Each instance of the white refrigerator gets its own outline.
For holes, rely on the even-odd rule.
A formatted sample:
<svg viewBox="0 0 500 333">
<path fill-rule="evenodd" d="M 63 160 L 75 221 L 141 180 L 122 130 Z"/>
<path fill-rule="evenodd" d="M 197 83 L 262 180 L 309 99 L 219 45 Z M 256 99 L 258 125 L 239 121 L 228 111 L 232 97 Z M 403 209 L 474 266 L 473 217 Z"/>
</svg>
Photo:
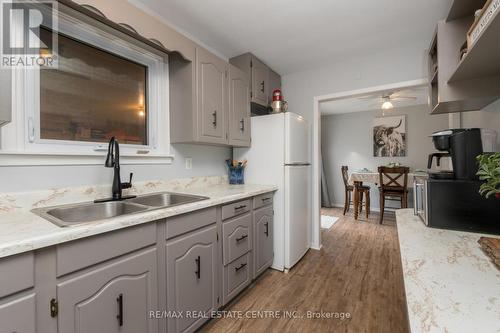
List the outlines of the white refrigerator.
<svg viewBox="0 0 500 333">
<path fill-rule="evenodd" d="M 272 267 L 279 270 L 290 269 L 300 260 L 310 247 L 311 221 L 311 196 L 310 179 L 311 175 L 310 156 L 310 125 L 304 118 L 290 112 L 251 118 L 252 141 L 251 148 L 235 148 L 233 154 L 235 159 L 248 159 L 248 164 L 245 170 L 245 182 L 251 184 L 270 184 L 275 185 L 279 188 L 274 197 L 274 261 Z"/>
</svg>

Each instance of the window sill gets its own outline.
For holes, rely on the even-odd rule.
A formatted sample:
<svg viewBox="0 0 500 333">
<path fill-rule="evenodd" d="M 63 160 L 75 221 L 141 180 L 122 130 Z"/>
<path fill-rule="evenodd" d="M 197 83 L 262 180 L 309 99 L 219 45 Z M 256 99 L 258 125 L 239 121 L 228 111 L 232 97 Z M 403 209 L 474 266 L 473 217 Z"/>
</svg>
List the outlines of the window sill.
<svg viewBox="0 0 500 333">
<path fill-rule="evenodd" d="M 59 166 L 82 165 L 103 165 L 107 154 L 98 152 L 94 153 L 77 154 L 42 152 L 11 152 L 5 151 L 0 153 L 0 166 Z M 120 164 L 125 165 L 161 164 L 165 165 L 172 164 L 174 157 L 173 155 L 140 155 L 136 154 L 132 155 L 128 154 L 122 154 L 120 157 Z"/>
</svg>

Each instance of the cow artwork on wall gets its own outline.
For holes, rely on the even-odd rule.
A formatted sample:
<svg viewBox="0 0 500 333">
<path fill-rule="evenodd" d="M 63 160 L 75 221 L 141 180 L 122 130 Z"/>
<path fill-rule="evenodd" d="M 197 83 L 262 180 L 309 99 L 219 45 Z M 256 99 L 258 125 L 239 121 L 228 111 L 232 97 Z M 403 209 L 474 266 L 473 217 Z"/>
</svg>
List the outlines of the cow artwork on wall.
<svg viewBox="0 0 500 333">
<path fill-rule="evenodd" d="M 407 152 L 406 121 L 406 116 L 397 116 L 377 118 L 374 119 L 373 136 L 373 148 L 375 157 L 405 157 Z"/>
</svg>

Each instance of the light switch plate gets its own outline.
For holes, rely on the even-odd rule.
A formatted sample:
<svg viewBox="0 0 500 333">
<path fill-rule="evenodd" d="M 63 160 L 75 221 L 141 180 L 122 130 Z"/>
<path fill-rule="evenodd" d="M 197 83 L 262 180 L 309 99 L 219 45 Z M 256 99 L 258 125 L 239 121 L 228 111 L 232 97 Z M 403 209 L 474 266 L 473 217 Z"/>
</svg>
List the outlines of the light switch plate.
<svg viewBox="0 0 500 333">
<path fill-rule="evenodd" d="M 192 168 L 192 158 L 188 157 L 190 158 L 185 158 L 185 169 L 187 170 L 191 170 Z"/>
</svg>

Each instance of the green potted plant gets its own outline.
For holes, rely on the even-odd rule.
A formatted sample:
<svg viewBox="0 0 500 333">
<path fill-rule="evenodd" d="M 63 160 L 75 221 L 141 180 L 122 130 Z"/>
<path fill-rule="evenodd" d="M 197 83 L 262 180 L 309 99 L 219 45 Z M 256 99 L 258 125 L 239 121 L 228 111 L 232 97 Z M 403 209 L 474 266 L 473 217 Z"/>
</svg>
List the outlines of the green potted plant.
<svg viewBox="0 0 500 333">
<path fill-rule="evenodd" d="M 494 153 L 492 154 L 483 154 L 478 156 L 477 159 L 479 164 L 479 168 L 477 174 L 480 180 L 485 181 L 480 187 L 479 193 L 487 198 L 491 196 L 491 195 L 495 195 L 495 197 L 500 199 L 500 153 Z"/>
</svg>

